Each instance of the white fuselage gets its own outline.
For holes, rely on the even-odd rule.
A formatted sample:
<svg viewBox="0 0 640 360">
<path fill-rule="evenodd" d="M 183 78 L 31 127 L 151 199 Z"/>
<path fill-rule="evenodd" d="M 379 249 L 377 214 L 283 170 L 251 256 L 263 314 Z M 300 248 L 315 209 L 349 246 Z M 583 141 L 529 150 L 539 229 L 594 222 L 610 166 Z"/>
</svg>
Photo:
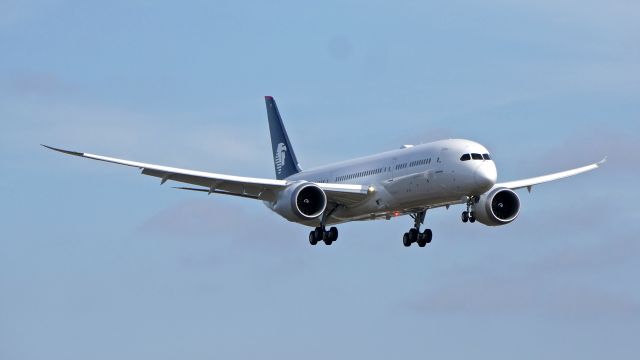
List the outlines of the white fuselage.
<svg viewBox="0 0 640 360">
<path fill-rule="evenodd" d="M 485 147 L 473 141 L 458 139 L 450 139 L 412 146 L 303 171 L 287 178 L 288 181 L 300 180 L 318 183 L 337 183 L 358 184 L 368 186 L 374 193 L 361 203 L 351 207 L 339 207 L 326 222 L 337 223 L 355 220 L 363 220 L 394 216 L 440 206 L 461 200 L 467 196 L 480 195 L 492 188 L 496 181 L 497 173 L 494 161 L 483 158 L 479 159 L 460 160 L 464 154 L 485 155 L 489 153 Z"/>
</svg>

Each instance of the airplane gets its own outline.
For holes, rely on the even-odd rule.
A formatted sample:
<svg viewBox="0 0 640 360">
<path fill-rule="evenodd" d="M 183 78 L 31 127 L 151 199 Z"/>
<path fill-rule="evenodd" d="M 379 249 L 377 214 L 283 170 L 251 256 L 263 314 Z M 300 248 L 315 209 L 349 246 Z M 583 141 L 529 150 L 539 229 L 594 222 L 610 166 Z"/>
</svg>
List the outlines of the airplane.
<svg viewBox="0 0 640 360">
<path fill-rule="evenodd" d="M 533 186 L 587 172 L 598 168 L 606 161 L 606 157 L 598 162 L 566 171 L 526 179 L 497 183 L 497 171 L 491 153 L 479 143 L 462 139 L 448 139 L 417 145 L 404 145 L 398 149 L 306 170 L 301 169 L 274 98 L 266 95 L 265 100 L 271 140 L 276 179 L 245 177 L 184 169 L 138 162 L 44 146 L 49 149 L 71 155 L 138 168 L 142 174 L 160 178 L 161 185 L 168 181 L 190 184 L 198 187 L 179 186 L 174 188 L 211 194 L 222 194 L 260 200 L 270 209 L 287 220 L 315 228 L 309 232 L 309 243 L 314 246 L 320 241 L 329 246 L 338 239 L 338 229 L 333 225 L 353 221 L 387 219 L 409 214 L 414 224 L 402 237 L 403 246 L 408 247 L 415 243 L 421 248 L 432 241 L 432 229 L 420 230 L 428 210 L 462 204 L 467 208 L 461 214 L 462 223 L 478 222 L 488 226 L 502 226 L 510 223 L 518 217 L 520 210 L 520 200 L 515 190 L 527 188 L 530 193 Z"/>
</svg>

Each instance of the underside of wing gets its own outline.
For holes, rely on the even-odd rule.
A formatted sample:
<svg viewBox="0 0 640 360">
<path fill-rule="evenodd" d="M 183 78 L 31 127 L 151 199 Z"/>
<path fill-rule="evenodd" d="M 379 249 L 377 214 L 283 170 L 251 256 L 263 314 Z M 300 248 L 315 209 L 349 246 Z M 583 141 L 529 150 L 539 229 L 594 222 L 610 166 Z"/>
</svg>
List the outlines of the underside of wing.
<svg viewBox="0 0 640 360">
<path fill-rule="evenodd" d="M 277 180 L 236 176 L 190 170 L 151 164 L 132 161 L 85 153 L 60 149 L 44 145 L 46 148 L 71 155 L 102 161 L 138 168 L 142 170 L 142 174 L 160 178 L 162 184 L 169 180 L 203 187 L 199 189 L 189 188 L 183 189 L 205 191 L 209 193 L 220 193 L 264 200 L 274 200 L 277 192 L 286 187 L 287 182 L 283 180 Z"/>
<path fill-rule="evenodd" d="M 596 163 L 581 167 L 561 172 L 541 176 L 525 179 L 501 183 L 496 184 L 495 187 L 501 187 L 516 190 L 516 189 L 527 188 L 530 190 L 532 186 L 564 178 L 573 176 L 596 169 L 606 162 L 606 156 L 604 159 Z"/>
</svg>

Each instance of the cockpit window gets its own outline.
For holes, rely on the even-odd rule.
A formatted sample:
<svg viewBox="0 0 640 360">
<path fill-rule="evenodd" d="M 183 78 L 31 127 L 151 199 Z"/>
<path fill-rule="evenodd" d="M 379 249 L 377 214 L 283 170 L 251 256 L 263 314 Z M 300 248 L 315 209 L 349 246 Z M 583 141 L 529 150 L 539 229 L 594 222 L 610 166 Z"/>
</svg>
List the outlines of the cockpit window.
<svg viewBox="0 0 640 360">
<path fill-rule="evenodd" d="M 463 161 L 467 161 L 471 159 L 470 154 L 465 154 L 461 156 L 460 160 Z"/>
<path fill-rule="evenodd" d="M 472 159 L 477 160 L 482 160 L 483 158 L 481 154 L 476 153 L 472 153 L 471 155 Z"/>
<path fill-rule="evenodd" d="M 484 161 L 485 160 L 491 160 L 491 158 L 489 154 L 487 153 L 483 154 Z"/>
</svg>

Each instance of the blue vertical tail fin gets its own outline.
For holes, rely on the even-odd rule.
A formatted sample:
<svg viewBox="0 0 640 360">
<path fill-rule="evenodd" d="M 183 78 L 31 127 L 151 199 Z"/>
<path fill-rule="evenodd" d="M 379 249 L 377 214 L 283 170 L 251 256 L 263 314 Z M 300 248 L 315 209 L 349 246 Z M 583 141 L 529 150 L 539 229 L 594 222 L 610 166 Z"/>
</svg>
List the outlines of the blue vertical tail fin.
<svg viewBox="0 0 640 360">
<path fill-rule="evenodd" d="M 274 159 L 276 178 L 279 180 L 286 178 L 301 171 L 298 162 L 284 126 L 275 101 L 272 96 L 265 96 L 265 99 L 272 145 L 272 152 Z"/>
</svg>

